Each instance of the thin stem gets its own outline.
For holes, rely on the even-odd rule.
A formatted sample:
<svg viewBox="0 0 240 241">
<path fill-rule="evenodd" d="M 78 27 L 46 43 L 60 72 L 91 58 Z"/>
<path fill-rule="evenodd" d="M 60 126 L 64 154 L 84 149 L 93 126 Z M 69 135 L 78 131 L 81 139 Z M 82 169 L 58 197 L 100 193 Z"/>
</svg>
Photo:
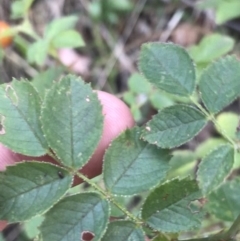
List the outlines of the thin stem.
<svg viewBox="0 0 240 241">
<path fill-rule="evenodd" d="M 235 237 L 240 230 L 240 215 L 238 215 L 237 219 L 236 219 L 230 228 L 226 233 L 226 236 L 230 238 L 231 238 Z"/>
<path fill-rule="evenodd" d="M 199 102 L 195 100 L 193 96 L 191 96 L 190 99 L 199 109 L 206 117 L 214 123 L 215 127 L 217 127 L 219 131 L 226 140 L 234 146 L 232 147 L 235 147 L 235 143 L 233 139 L 232 141 L 232 138 L 230 138 L 218 123 L 213 115 L 209 113 L 203 108 L 201 104 L 197 103 Z"/>
<path fill-rule="evenodd" d="M 160 231 L 155 230 L 144 223 L 144 221 L 135 216 L 118 203 L 114 198 L 111 193 L 107 192 L 100 187 L 91 180 L 82 174 L 78 172 L 74 173 L 76 175 L 93 187 L 96 190 L 103 195 L 104 198 L 105 196 L 105 199 L 110 201 L 112 203 L 118 208 L 130 219 L 139 226 L 145 225 L 153 231 L 164 236 L 165 237 L 169 240 L 171 240 L 171 238 L 166 234 L 158 232 Z"/>
<path fill-rule="evenodd" d="M 77 171 L 76 175 L 92 186 L 95 189 L 103 195 L 106 199 L 110 201 L 117 207 L 133 221 L 138 224 L 142 224 L 144 222 L 132 214 L 118 203 L 110 193 L 105 191 L 97 185 L 91 180 L 82 174 L 78 172 Z"/>
<path fill-rule="evenodd" d="M 51 157 L 56 161 L 59 163 L 61 163 L 60 159 L 52 152 L 50 151 L 52 150 L 48 150 L 47 153 L 47 155 Z"/>
</svg>

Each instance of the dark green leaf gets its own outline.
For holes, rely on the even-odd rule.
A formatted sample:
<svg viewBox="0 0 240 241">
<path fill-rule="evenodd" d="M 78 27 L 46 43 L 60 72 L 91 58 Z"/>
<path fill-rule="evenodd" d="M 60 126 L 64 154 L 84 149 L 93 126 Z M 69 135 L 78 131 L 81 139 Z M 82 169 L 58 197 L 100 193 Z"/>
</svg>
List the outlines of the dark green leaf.
<svg viewBox="0 0 240 241">
<path fill-rule="evenodd" d="M 61 33 L 52 39 L 51 44 L 56 48 L 72 48 L 81 47 L 85 45 L 85 43 L 82 37 L 77 31 L 73 30 L 68 30 Z"/>
<path fill-rule="evenodd" d="M 216 149 L 209 154 L 201 161 L 197 174 L 197 178 L 199 182 L 199 185 L 203 193 L 206 194 L 212 191 L 218 187 L 224 180 L 229 173 L 233 166 L 234 160 L 234 149 L 229 145 L 221 145 Z"/>
<path fill-rule="evenodd" d="M 104 172 L 103 170 L 105 184 L 108 190 L 115 194 L 130 195 L 145 191 L 154 186 L 164 179 L 169 168 L 169 161 L 171 157 L 167 150 L 160 149 L 141 140 L 140 139 L 140 128 L 134 128 L 134 129 L 126 131 L 115 140 L 113 142 L 107 151 L 104 158 Z"/>
<path fill-rule="evenodd" d="M 60 159 L 62 163 L 66 166 L 78 169 L 84 165 L 90 158 L 97 146 L 102 134 L 103 122 L 102 109 L 96 94 L 92 92 L 91 88 L 83 82 L 81 78 L 78 78 L 72 75 L 69 75 L 54 84 L 45 97 L 42 110 L 42 117 L 43 129 L 49 144 L 52 149 Z"/>
<path fill-rule="evenodd" d="M 177 179 L 170 182 L 164 184 L 156 188 L 147 198 L 143 206 L 142 213 L 142 218 L 152 227 L 157 230 L 164 232 L 170 232 L 174 233 L 177 232 L 190 230 L 194 228 L 197 228 L 200 224 L 201 213 L 197 211 L 195 206 L 192 206 L 192 202 L 200 197 L 199 189 L 196 182 L 188 179 L 180 180 Z"/>
<path fill-rule="evenodd" d="M 42 213 L 46 211 L 62 197 L 70 187 L 72 182 L 72 178 L 66 170 L 48 163 L 28 162 L 20 163 L 15 166 L 9 166 L 5 172 L 0 173 L 0 220 L 7 220 L 11 222 L 23 221 Z"/>
<path fill-rule="evenodd" d="M 39 119 L 40 115 L 40 108 L 41 102 L 39 97 L 35 89 L 31 85 L 28 81 L 19 81 L 15 80 L 9 84 L 5 84 L 0 86 L 0 142 L 14 151 L 20 153 L 31 156 L 39 156 L 43 155 L 47 152 L 48 146 L 42 132 L 41 128 L 41 124 Z"/>
<path fill-rule="evenodd" d="M 157 87 L 166 91 L 170 93 L 182 96 L 190 96 L 193 92 L 195 88 L 195 69 L 193 64 L 187 52 L 182 48 L 173 44 L 153 43 L 143 44 L 140 55 L 139 67 L 145 78 L 149 80 L 153 84 Z"/>
<path fill-rule="evenodd" d="M 227 106 L 237 98 L 240 94 L 240 62 L 236 58 L 232 56 L 228 56 L 217 61 L 210 65 L 201 75 L 200 80 L 199 86 L 202 99 L 204 103 L 208 110 L 212 113 L 216 113 L 220 111 Z"/>
<path fill-rule="evenodd" d="M 143 231 L 132 222 L 130 221 L 114 221 L 116 222 L 111 222 L 108 226 L 107 230 L 105 234 L 102 239 L 102 241 L 131 241 L 135 240 L 139 241 L 143 241 L 145 240 Z"/>
<path fill-rule="evenodd" d="M 147 124 L 142 136 L 144 140 L 163 148 L 172 148 L 180 145 L 192 139 L 196 135 L 198 134 L 201 129 L 205 126 L 207 121 L 204 115 L 197 109 L 190 106 L 182 105 L 175 105 L 166 108 L 161 111 L 150 120 Z"/>
<path fill-rule="evenodd" d="M 100 240 L 107 226 L 109 215 L 109 206 L 107 201 L 103 200 L 101 196 L 96 193 L 84 193 L 80 194 L 69 196 L 63 199 L 52 208 L 46 215 L 44 222 L 40 228 L 42 235 L 42 241 L 54 241 L 87 240 L 83 237 L 93 237 L 90 239 L 88 240 L 96 241 Z"/>
<path fill-rule="evenodd" d="M 208 197 L 207 209 L 218 218 L 227 221 L 234 221 L 240 213 L 240 201 L 239 203 L 240 197 L 239 187 L 240 185 L 240 177 L 225 183 L 219 188 L 215 191 L 211 193 Z"/>
</svg>

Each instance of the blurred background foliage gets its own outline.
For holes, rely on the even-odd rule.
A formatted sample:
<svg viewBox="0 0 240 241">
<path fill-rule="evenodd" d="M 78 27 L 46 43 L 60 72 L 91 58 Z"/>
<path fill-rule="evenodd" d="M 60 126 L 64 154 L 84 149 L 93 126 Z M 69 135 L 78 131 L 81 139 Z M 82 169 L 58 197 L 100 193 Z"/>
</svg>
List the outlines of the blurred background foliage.
<svg viewBox="0 0 240 241">
<path fill-rule="evenodd" d="M 15 0 L 0 0 L 0 20 L 6 22 L 11 26 L 12 44 L 6 48 L 0 49 L 0 83 L 10 82 L 12 78 L 35 80 L 34 84 L 41 90 L 40 96 L 45 94 L 45 88 L 51 85 L 53 80 L 59 79 L 62 74 L 70 72 L 83 76 L 86 82 L 91 82 L 94 88 L 109 92 L 124 100 L 131 110 L 137 124 L 143 124 L 157 111 L 178 102 L 186 102 L 187 100 L 161 92 L 153 88 L 138 71 L 137 63 L 141 44 L 152 41 L 167 42 L 172 42 L 185 47 L 196 64 L 197 76 L 207 67 L 209 63 L 227 54 L 235 54 L 239 59 L 240 53 L 239 47 L 240 31 L 240 0 L 115 0 Z M 210 123 L 199 135 L 188 143 L 175 150 L 171 162 L 172 169 L 169 177 L 190 175 L 194 177 L 200 160 L 211 150 L 220 143 L 225 143 Z M 229 182 L 211 195 L 212 200 L 224 198 L 219 208 L 206 204 L 206 220 L 202 229 L 210 233 L 223 227 L 233 220 L 240 211 L 239 203 L 240 195 L 238 190 L 240 179 L 232 181 L 230 175 Z M 43 217 L 37 217 L 22 225 L 10 225 L 4 232 L 4 237 L 0 235 L 0 241 L 31 240 L 38 235 L 37 227 L 41 222 Z M 218 115 L 218 123 L 231 136 L 236 136 L 236 129 L 239 125 L 240 102 L 237 100 Z M 119 198 L 119 202 L 127 206 L 130 211 L 138 210 L 138 205 L 144 199 L 144 195 L 127 198 Z M 235 165 L 234 176 L 240 174 L 240 154 Z M 122 215 L 120 211 L 112 208 L 112 216 L 117 217 Z M 234 200 L 227 200 L 229 192 L 235 192 Z M 82 184 L 80 189 L 89 189 L 88 185 Z M 71 192 L 79 191 L 79 187 L 74 187 Z"/>
</svg>

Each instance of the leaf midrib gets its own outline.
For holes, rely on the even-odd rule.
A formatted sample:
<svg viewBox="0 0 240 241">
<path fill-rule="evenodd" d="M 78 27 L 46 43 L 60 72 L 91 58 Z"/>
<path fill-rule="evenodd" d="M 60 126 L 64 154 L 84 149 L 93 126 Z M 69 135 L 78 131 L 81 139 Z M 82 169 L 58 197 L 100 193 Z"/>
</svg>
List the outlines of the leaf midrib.
<svg viewBox="0 0 240 241">
<path fill-rule="evenodd" d="M 187 89 L 186 88 L 186 87 L 182 85 L 182 83 L 178 81 L 175 77 L 171 76 L 173 75 L 169 73 L 169 71 L 167 71 L 167 70 L 162 64 L 157 57 L 156 55 L 155 57 L 155 53 L 151 50 L 153 49 L 149 49 L 149 50 L 152 54 L 152 55 L 156 61 L 161 67 L 162 65 L 162 67 L 167 74 L 168 72 L 168 75 L 170 75 L 173 80 L 177 83 L 181 85 L 179 86 L 183 87 L 181 88 L 187 92 L 187 94 L 189 94 L 189 90 Z"/>
</svg>

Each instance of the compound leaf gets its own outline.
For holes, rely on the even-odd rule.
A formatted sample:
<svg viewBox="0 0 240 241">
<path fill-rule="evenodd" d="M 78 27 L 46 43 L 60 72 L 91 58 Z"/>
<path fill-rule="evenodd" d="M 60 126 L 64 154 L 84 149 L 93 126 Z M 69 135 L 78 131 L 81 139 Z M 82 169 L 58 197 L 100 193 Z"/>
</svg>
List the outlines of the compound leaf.
<svg viewBox="0 0 240 241">
<path fill-rule="evenodd" d="M 115 194 L 130 195 L 145 191 L 154 186 L 164 179 L 169 168 L 169 161 L 171 157 L 168 150 L 160 149 L 141 140 L 140 139 L 140 128 L 135 128 L 131 130 L 127 130 L 116 139 L 113 142 L 107 151 L 104 158 L 104 181 L 108 190 Z"/>
<path fill-rule="evenodd" d="M 72 182 L 72 178 L 66 170 L 48 163 L 30 162 L 24 162 L 7 168 L 6 172 L 0 172 L 0 220 L 7 220 L 11 222 L 23 221 L 46 211 L 62 197 L 70 187 Z"/>
<path fill-rule="evenodd" d="M 144 140 L 163 148 L 172 148 L 180 145 L 192 139 L 196 135 L 198 134 L 201 129 L 205 126 L 207 121 L 204 115 L 200 111 L 193 107 L 185 105 L 175 105 L 166 108 L 161 111 L 150 120 L 147 124 L 142 136 Z"/>
<path fill-rule="evenodd" d="M 231 56 L 226 57 L 221 59 L 211 64 L 201 75 L 200 80 L 199 86 L 201 97 L 207 109 L 212 113 L 217 113 L 227 106 L 237 98 L 240 94 L 240 70 L 239 72 L 240 67 L 240 63 L 235 57 Z"/>
<path fill-rule="evenodd" d="M 102 199 L 102 197 L 96 193 L 83 193 L 70 196 L 63 199 L 52 208 L 46 215 L 45 219 L 40 228 L 42 235 L 42 241 L 55 241 L 82 240 L 86 240 L 86 237 L 91 236 L 87 240 L 95 241 L 100 240 L 106 228 L 108 223 L 109 213 L 109 206 L 107 201 Z"/>
<path fill-rule="evenodd" d="M 203 159 L 199 166 L 199 168 L 197 174 L 197 178 L 199 182 L 199 185 L 203 193 L 206 194 L 212 191 L 220 185 L 224 180 L 229 173 L 233 166 L 234 160 L 234 149 L 229 145 L 221 145 L 214 150 Z"/>
<path fill-rule="evenodd" d="M 193 63 L 188 54 L 184 49 L 179 46 L 171 44 L 155 43 L 149 43 L 143 45 L 141 50 L 140 57 L 139 66 L 140 70 L 145 77 L 147 79 L 153 84 L 157 87 L 170 93 L 182 96 L 188 96 L 192 94 L 195 88 L 195 80 L 196 82 L 195 69 Z"/>
<path fill-rule="evenodd" d="M 192 202 L 200 197 L 200 193 L 196 181 L 194 181 L 187 179 L 180 180 L 176 179 L 170 182 L 164 184 L 156 188 L 147 198 L 143 206 L 142 213 L 142 217 L 149 225 L 157 230 L 164 232 L 171 232 L 173 233 L 177 232 L 190 230 L 199 226 L 200 224 L 201 213 L 197 211 L 195 206 L 193 206 Z"/>
<path fill-rule="evenodd" d="M 0 86 L 0 141 L 6 146 L 12 150 L 19 153 L 31 156 L 39 156 L 44 155 L 47 151 L 48 145 L 45 139 L 41 128 L 41 124 L 39 119 L 40 115 L 41 101 L 39 96 L 35 89 L 31 85 L 28 81 L 19 81 L 15 80 L 9 84 L 5 84 Z"/>
<path fill-rule="evenodd" d="M 133 241 L 131 240 L 143 241 L 145 240 L 143 231 L 138 227 L 137 228 L 136 224 L 130 221 L 114 221 L 109 224 L 106 232 L 102 239 L 102 241 Z"/>
<path fill-rule="evenodd" d="M 229 221 L 234 221 L 240 213 L 240 201 L 239 203 L 240 197 L 239 187 L 240 185 L 240 178 L 236 178 L 236 179 L 229 181 L 225 183 L 216 190 L 211 193 L 208 197 L 208 201 L 207 206 L 208 211 L 213 214 L 218 218 L 222 220 Z"/>
<path fill-rule="evenodd" d="M 60 81 L 53 84 L 53 86 L 46 95 L 44 101 L 42 111 L 42 117 L 43 129 L 47 140 L 50 146 L 65 166 L 75 168 L 76 170 L 83 166 L 90 158 L 97 146 L 102 134 L 103 122 L 103 118 L 101 110 L 102 109 L 96 94 L 92 92 L 91 88 L 80 79 L 72 75 L 68 75 L 60 80 Z"/>
</svg>

